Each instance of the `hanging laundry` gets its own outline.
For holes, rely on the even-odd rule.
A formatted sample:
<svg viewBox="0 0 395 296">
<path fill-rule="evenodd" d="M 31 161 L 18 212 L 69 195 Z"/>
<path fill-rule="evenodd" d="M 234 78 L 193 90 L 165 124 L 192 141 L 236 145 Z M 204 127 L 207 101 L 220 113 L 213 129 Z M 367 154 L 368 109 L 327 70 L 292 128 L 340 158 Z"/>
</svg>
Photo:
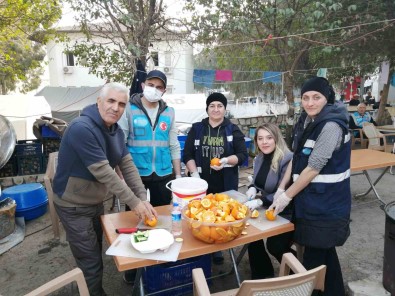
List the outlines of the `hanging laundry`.
<svg viewBox="0 0 395 296">
<path fill-rule="evenodd" d="M 282 72 L 265 71 L 264 73 L 263 71 L 263 78 L 262 82 L 271 82 L 275 84 L 281 84 L 282 80 Z"/>
<path fill-rule="evenodd" d="M 216 70 L 215 79 L 217 81 L 232 81 L 232 77 L 233 73 L 231 70 Z"/>
<path fill-rule="evenodd" d="M 213 83 L 215 76 L 215 70 L 195 69 L 194 68 L 193 77 L 193 81 L 196 85 L 197 84 L 204 86 L 208 88 L 212 88 L 213 87 Z"/>
</svg>

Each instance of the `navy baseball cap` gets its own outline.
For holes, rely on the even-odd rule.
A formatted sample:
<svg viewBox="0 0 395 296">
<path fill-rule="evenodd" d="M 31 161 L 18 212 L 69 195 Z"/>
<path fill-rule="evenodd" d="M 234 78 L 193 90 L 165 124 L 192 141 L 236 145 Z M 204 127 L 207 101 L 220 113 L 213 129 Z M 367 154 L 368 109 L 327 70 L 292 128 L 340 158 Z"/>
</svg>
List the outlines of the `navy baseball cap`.
<svg viewBox="0 0 395 296">
<path fill-rule="evenodd" d="M 146 79 L 147 80 L 154 78 L 157 78 L 163 81 L 165 89 L 167 84 L 167 79 L 166 75 L 162 72 L 158 70 L 152 70 L 147 74 Z"/>
</svg>

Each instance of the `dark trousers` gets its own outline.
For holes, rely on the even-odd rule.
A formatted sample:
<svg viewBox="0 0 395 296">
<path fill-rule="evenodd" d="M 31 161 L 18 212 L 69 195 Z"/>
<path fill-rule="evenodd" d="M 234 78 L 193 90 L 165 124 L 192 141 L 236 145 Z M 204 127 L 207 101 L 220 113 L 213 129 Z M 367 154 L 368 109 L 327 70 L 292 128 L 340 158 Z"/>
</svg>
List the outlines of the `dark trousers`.
<svg viewBox="0 0 395 296">
<path fill-rule="evenodd" d="M 341 269 L 337 254 L 335 247 L 327 249 L 322 249 L 307 247 L 305 247 L 303 259 L 303 264 L 305 268 L 309 270 L 322 265 L 326 265 L 325 287 L 325 291 L 322 293 L 315 291 L 313 295 L 338 296 L 344 296 L 345 292 Z"/>
<path fill-rule="evenodd" d="M 270 278 L 274 277 L 274 272 L 272 263 L 270 258 L 268 254 L 265 249 L 264 240 L 259 240 L 249 244 L 248 249 L 249 260 L 251 271 L 251 279 L 259 279 Z M 291 248 L 292 242 L 293 232 L 286 233 L 274 236 L 267 239 L 266 244 L 268 251 L 276 258 L 278 262 L 281 262 L 282 256 L 285 253 L 290 252 L 295 253 Z"/>
<path fill-rule="evenodd" d="M 102 287 L 103 268 L 102 251 L 102 239 L 103 235 L 100 220 L 100 216 L 104 214 L 103 204 L 94 206 L 80 207 L 61 207 L 55 204 L 56 210 L 66 232 L 66 238 L 68 242 L 72 253 L 76 261 L 77 266 L 82 270 L 91 296 L 99 296 L 104 295 L 104 291 Z"/>
<path fill-rule="evenodd" d="M 155 207 L 157 206 L 170 205 L 172 198 L 172 192 L 164 186 L 170 181 L 175 179 L 173 174 L 167 176 L 161 177 L 154 173 L 147 177 L 141 177 L 143 183 L 146 189 L 150 189 L 150 201 L 151 205 Z M 131 210 L 126 204 L 125 209 L 127 210 Z"/>
</svg>

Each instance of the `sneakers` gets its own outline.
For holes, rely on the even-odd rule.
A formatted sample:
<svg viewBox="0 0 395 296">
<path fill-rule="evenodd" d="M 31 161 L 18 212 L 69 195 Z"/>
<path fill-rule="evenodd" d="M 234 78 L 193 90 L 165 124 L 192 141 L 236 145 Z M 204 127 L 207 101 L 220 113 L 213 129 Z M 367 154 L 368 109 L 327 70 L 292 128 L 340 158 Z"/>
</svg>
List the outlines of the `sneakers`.
<svg viewBox="0 0 395 296">
<path fill-rule="evenodd" d="M 130 284 L 133 285 L 134 283 L 135 278 L 136 274 L 136 270 L 128 270 L 123 273 L 123 280 L 126 284 Z"/>
<path fill-rule="evenodd" d="M 224 258 L 222 252 L 223 251 L 218 251 L 214 253 L 212 253 L 212 255 L 213 263 L 217 265 L 219 265 L 223 264 L 224 260 Z"/>
</svg>

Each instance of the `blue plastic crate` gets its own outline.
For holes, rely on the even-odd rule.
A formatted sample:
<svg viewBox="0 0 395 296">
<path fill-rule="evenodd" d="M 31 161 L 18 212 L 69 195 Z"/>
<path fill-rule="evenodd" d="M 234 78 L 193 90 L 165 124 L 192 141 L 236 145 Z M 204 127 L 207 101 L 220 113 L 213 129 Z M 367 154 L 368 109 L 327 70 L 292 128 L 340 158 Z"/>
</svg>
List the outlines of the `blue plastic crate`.
<svg viewBox="0 0 395 296">
<path fill-rule="evenodd" d="M 182 260 L 172 263 L 168 263 L 146 267 L 143 276 L 146 293 L 153 293 L 165 289 L 172 288 L 179 285 L 186 284 L 191 284 L 184 287 L 181 287 L 168 291 L 161 292 L 154 295 L 167 296 L 181 296 L 192 292 L 193 288 L 192 283 L 192 270 L 195 268 L 202 268 L 206 278 L 211 277 L 211 255 L 204 255 Z"/>
<path fill-rule="evenodd" d="M 41 134 L 43 138 L 55 138 L 60 139 L 60 136 L 55 132 L 49 128 L 50 127 L 44 125 L 44 126 L 41 127 Z"/>
<path fill-rule="evenodd" d="M 26 175 L 32 175 L 41 174 L 45 172 L 44 163 L 43 161 L 44 159 L 43 155 L 30 155 L 26 156 L 17 156 L 17 173 L 19 176 Z"/>
<path fill-rule="evenodd" d="M 16 156 L 21 156 L 42 155 L 42 143 L 38 140 L 18 140 L 16 146 L 15 145 Z"/>
</svg>

